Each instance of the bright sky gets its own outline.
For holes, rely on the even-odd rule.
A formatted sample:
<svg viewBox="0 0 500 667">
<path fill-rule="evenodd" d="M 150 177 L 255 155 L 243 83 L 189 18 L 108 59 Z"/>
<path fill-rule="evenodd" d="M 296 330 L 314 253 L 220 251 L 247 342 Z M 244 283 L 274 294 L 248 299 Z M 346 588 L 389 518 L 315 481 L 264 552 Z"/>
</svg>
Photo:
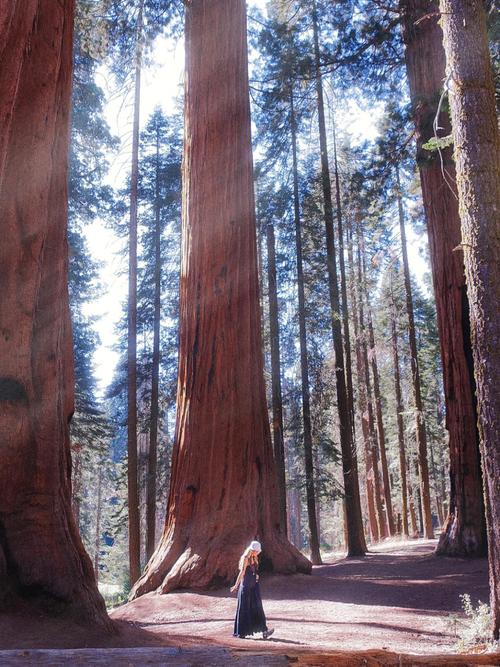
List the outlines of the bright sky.
<svg viewBox="0 0 500 667">
<path fill-rule="evenodd" d="M 101 339 L 101 344 L 94 353 L 94 365 L 100 391 L 104 391 L 111 380 L 119 355 L 113 349 L 115 338 L 114 328 L 121 315 L 128 288 L 127 264 L 119 255 L 124 242 L 116 237 L 112 231 L 106 228 L 105 221 L 99 220 L 87 228 L 87 239 L 90 251 L 101 267 L 100 277 L 103 293 L 101 297 L 87 307 L 88 313 L 99 317 L 97 328 Z M 150 60 L 155 65 L 144 69 L 141 84 L 141 106 L 140 110 L 141 124 L 145 122 L 156 106 L 160 106 L 168 113 L 175 113 L 178 96 L 182 92 L 184 59 L 183 44 L 162 38 L 158 40 Z M 125 102 L 121 97 L 113 96 L 113 82 L 108 79 L 105 68 L 101 68 L 98 83 L 102 86 L 109 98 L 105 114 L 114 135 L 121 137 L 122 145 L 119 153 L 112 162 L 107 181 L 117 188 L 122 184 L 130 169 L 131 130 L 133 109 L 131 94 Z M 344 132 L 350 134 L 352 144 L 376 137 L 376 126 L 380 111 L 363 109 L 352 100 L 343 113 L 339 114 L 338 123 Z M 408 248 L 412 270 L 419 278 L 430 269 L 422 256 L 421 249 L 426 240 L 416 236 L 408 226 Z M 264 7 L 266 0 L 251 0 L 248 4 Z"/>
</svg>

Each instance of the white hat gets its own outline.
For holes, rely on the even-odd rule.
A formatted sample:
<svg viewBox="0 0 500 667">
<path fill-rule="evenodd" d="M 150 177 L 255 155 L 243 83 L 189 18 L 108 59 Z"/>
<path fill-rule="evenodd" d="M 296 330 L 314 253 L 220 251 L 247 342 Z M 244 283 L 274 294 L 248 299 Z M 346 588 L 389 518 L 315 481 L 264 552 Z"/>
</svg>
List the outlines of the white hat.
<svg viewBox="0 0 500 667">
<path fill-rule="evenodd" d="M 249 548 L 250 549 L 259 553 L 262 551 L 261 545 L 259 541 L 258 541 L 255 540 L 250 543 Z"/>
</svg>

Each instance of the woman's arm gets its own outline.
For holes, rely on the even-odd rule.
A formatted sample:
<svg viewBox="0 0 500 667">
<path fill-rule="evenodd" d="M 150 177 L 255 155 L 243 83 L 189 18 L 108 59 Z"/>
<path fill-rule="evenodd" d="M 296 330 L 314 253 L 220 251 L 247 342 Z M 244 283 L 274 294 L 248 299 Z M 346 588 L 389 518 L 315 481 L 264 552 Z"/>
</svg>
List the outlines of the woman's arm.
<svg viewBox="0 0 500 667">
<path fill-rule="evenodd" d="M 246 568 L 248 563 L 248 559 L 246 556 L 240 570 L 236 581 L 234 585 L 231 587 L 230 592 L 235 592 L 238 588 L 240 584 L 244 574 Z"/>
</svg>

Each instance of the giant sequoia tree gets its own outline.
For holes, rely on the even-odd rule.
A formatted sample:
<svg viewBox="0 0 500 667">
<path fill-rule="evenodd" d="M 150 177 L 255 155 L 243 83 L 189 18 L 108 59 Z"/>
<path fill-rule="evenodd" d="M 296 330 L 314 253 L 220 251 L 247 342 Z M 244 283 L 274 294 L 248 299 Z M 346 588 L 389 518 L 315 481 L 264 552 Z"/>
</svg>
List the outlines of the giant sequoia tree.
<svg viewBox="0 0 500 667">
<path fill-rule="evenodd" d="M 67 174 L 72 52 L 73 1 L 29 0 L 23 3 L 1 3 L 0 12 L 0 216 L 5 234 L 0 247 L 0 281 L 2 288 L 0 310 L 0 598 L 3 602 L 21 592 L 55 601 L 84 617 L 108 626 L 104 604 L 96 588 L 91 562 L 85 553 L 74 520 L 71 507 L 69 424 L 74 408 L 72 341 L 68 301 L 67 200 Z"/>
<path fill-rule="evenodd" d="M 486 547 L 483 502 L 479 455 L 479 441 L 476 423 L 468 317 L 468 301 L 466 291 L 457 196 L 455 190 L 455 169 L 450 148 L 444 148 L 439 152 L 425 150 L 424 145 L 437 134 L 445 136 L 450 134 L 451 126 L 448 111 L 442 110 L 437 119 L 438 131 L 433 129 L 445 74 L 445 57 L 442 42 L 442 32 L 438 22 L 438 2 L 430 3 L 426 0 L 400 0 L 407 71 L 417 135 L 417 157 L 426 216 L 441 347 L 446 407 L 446 425 L 449 435 L 451 491 L 449 515 L 439 542 L 438 553 L 445 555 L 483 555 Z"/>
<path fill-rule="evenodd" d="M 161 542 L 131 594 L 133 598 L 155 588 L 164 593 L 177 587 L 204 587 L 234 579 L 239 555 L 249 540 L 257 536 L 263 543 L 263 562 L 267 567 L 280 572 L 310 571 L 310 563 L 289 543 L 281 530 L 275 470 L 273 460 L 263 375 L 256 246 L 248 88 L 245 2 L 241 0 L 194 0 L 186 5 L 186 61 L 181 290 L 179 367 L 176 436 L 167 519 Z"/>
<path fill-rule="evenodd" d="M 498 310 L 500 299 L 500 141 L 495 103 L 495 92 L 489 53 L 484 5 L 481 0 L 440 0 L 447 73 L 450 80 L 450 103 L 455 151 L 458 196 L 462 230 L 462 243 L 470 308 L 471 335 L 477 393 L 478 416 L 484 479 L 490 579 L 490 593 L 494 635 L 497 640 L 500 632 L 500 440 L 499 418 L 500 410 L 500 336 Z"/>
</svg>

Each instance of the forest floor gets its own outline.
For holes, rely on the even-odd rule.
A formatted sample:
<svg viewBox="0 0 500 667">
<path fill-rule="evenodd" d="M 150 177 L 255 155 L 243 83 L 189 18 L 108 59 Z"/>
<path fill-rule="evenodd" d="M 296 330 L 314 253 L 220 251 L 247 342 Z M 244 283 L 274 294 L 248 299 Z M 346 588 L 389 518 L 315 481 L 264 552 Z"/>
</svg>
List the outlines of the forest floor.
<svg viewBox="0 0 500 667">
<path fill-rule="evenodd" d="M 226 589 L 203 592 L 181 591 L 164 595 L 149 594 L 115 609 L 112 614 L 119 631 L 114 638 L 106 639 L 83 629 L 65 628 L 63 618 L 57 621 L 41 618 L 36 622 L 26 623 L 25 618 L 0 618 L 0 649 L 28 648 L 125 647 L 180 647 L 185 650 L 212 647 L 214 651 L 232 650 L 258 652 L 266 655 L 320 653 L 344 651 L 376 652 L 382 649 L 398 654 L 428 655 L 449 654 L 456 640 L 449 620 L 451 615 L 462 616 L 460 594 L 469 593 L 474 603 L 478 600 L 488 601 L 487 561 L 436 557 L 432 554 L 437 542 L 428 540 L 389 541 L 370 549 L 370 553 L 363 559 L 344 559 L 332 554 L 322 566 L 314 567 L 312 575 L 268 576 L 261 577 L 261 590 L 269 626 L 276 628 L 273 637 L 265 642 L 261 637 L 239 639 L 232 636 L 236 597 Z"/>
</svg>

